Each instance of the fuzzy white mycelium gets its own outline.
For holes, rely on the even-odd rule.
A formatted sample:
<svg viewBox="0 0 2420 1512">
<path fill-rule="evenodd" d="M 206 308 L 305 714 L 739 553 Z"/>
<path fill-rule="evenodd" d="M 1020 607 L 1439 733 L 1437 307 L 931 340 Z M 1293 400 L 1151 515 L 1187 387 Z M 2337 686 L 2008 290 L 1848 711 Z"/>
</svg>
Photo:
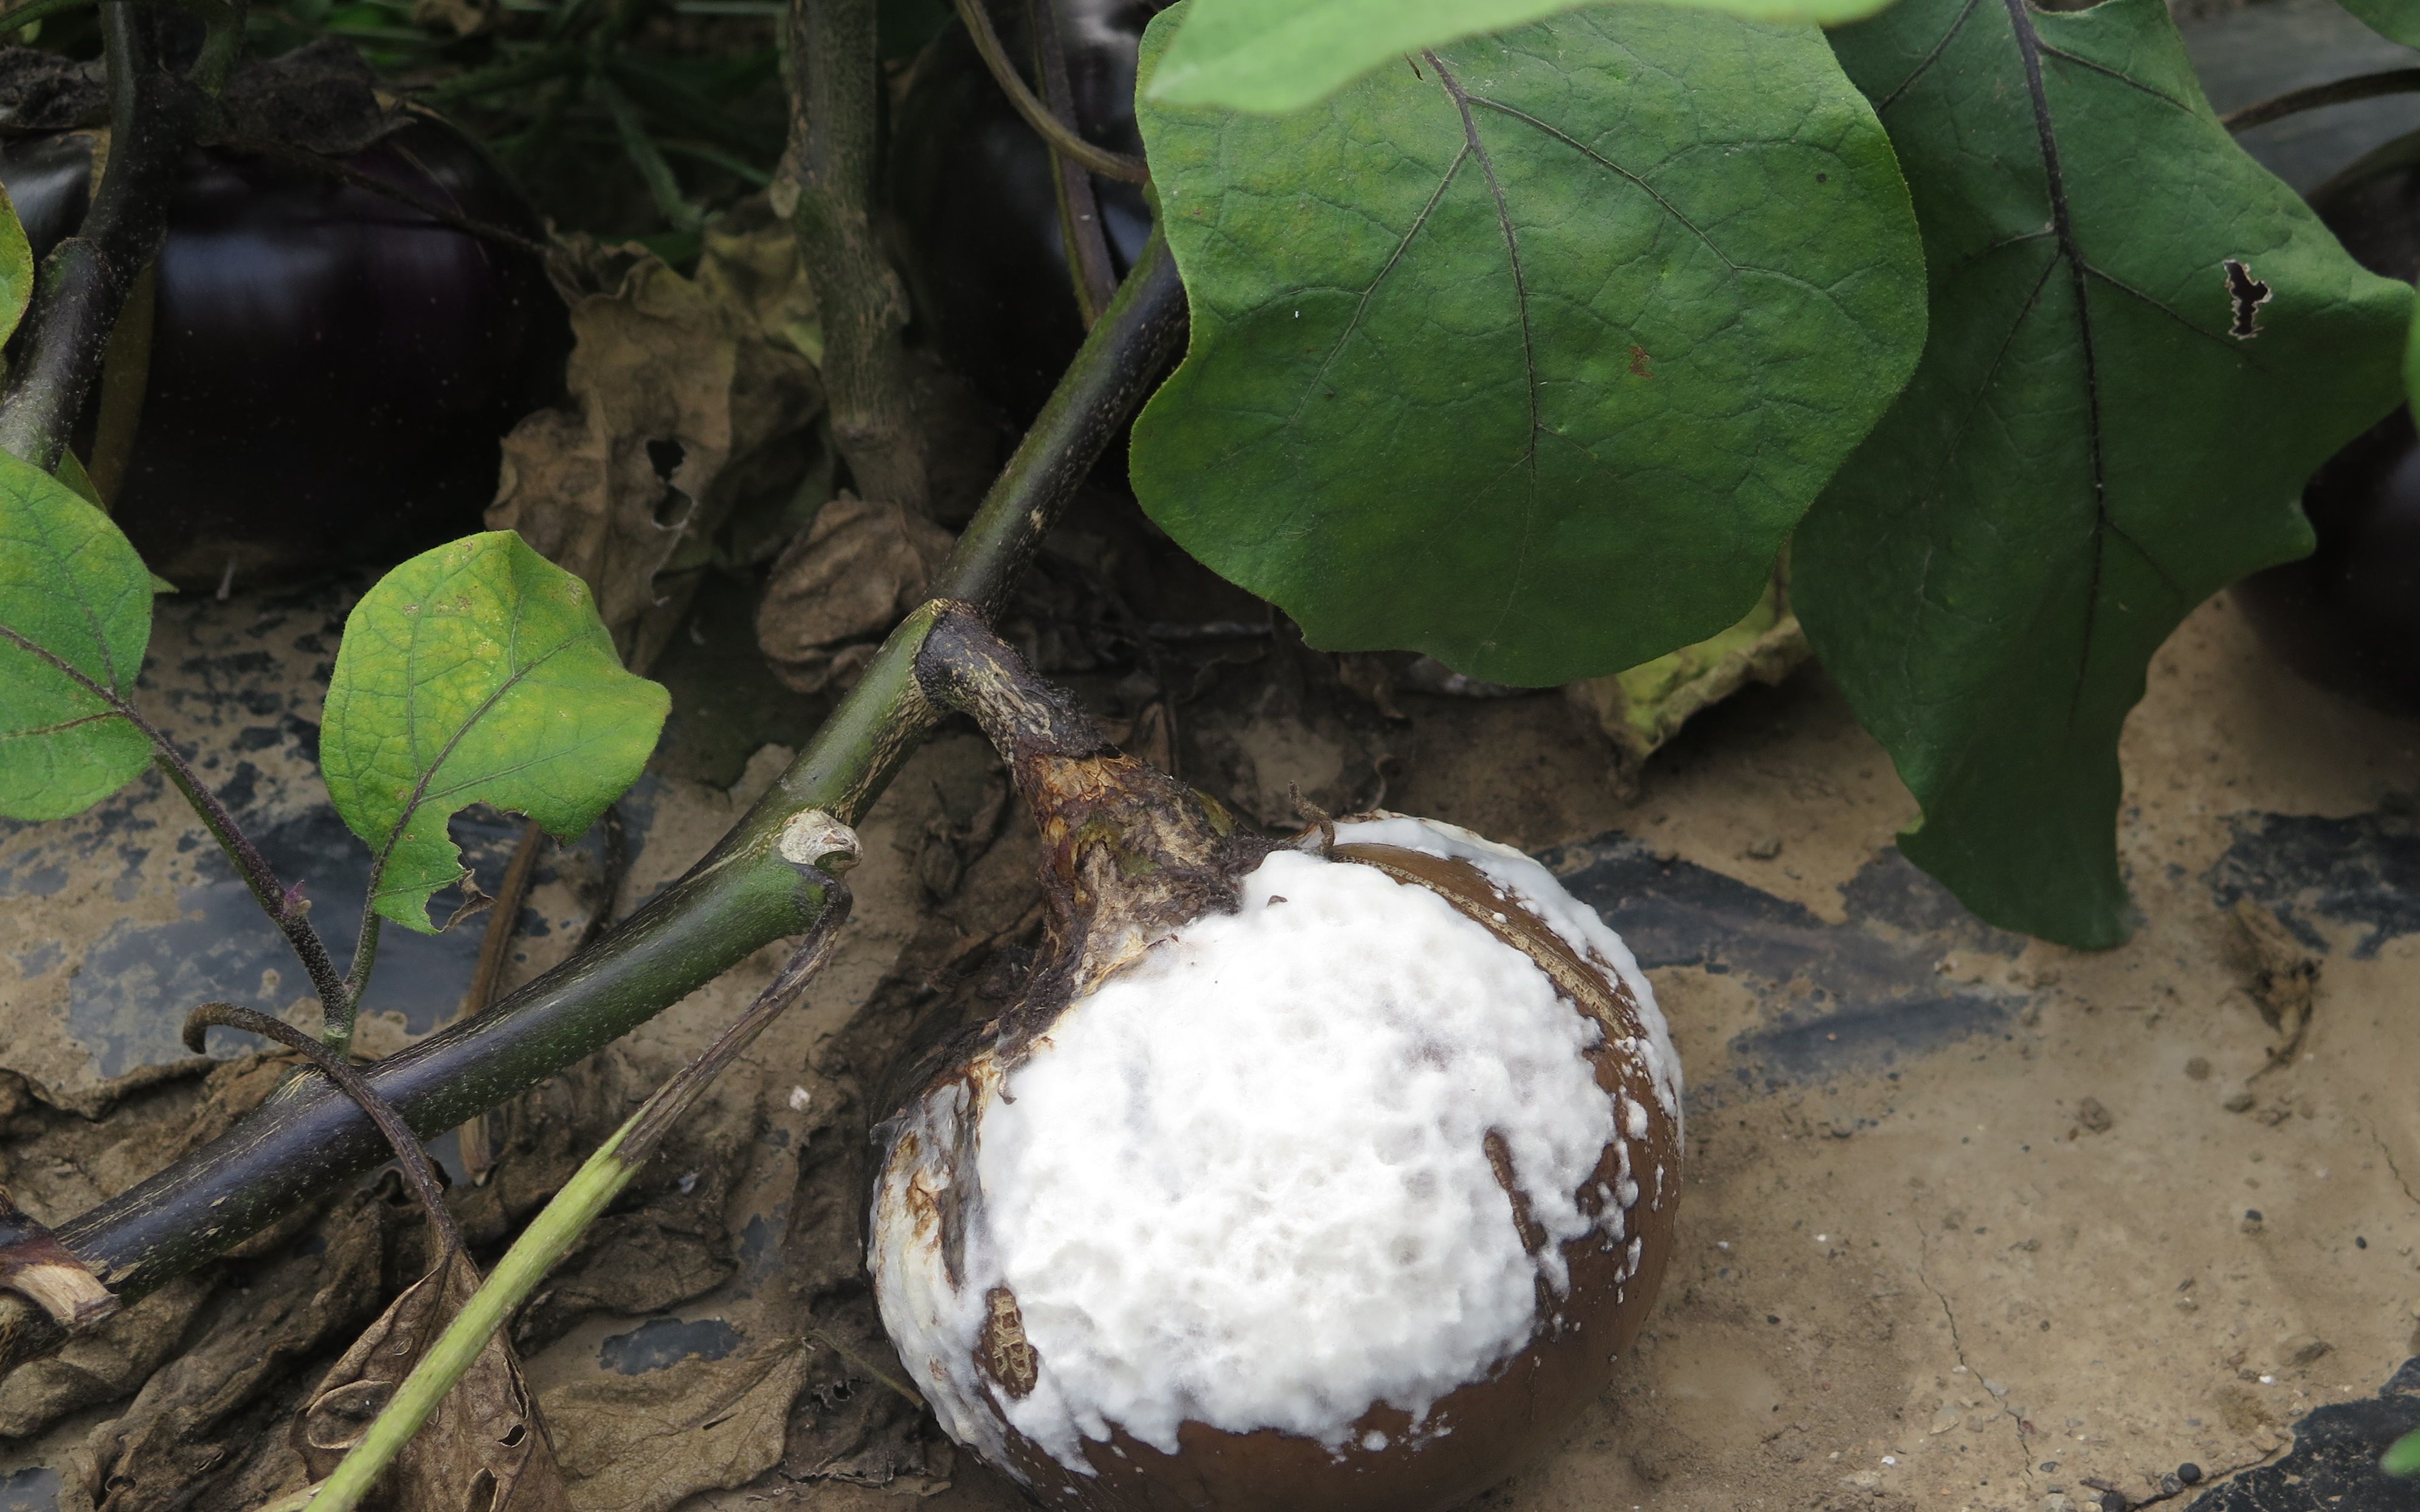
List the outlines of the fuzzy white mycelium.
<svg viewBox="0 0 2420 1512">
<path fill-rule="evenodd" d="M 1005 1464 L 1001 1419 L 1073 1472 L 1091 1474 L 1081 1445 L 1118 1427 L 1168 1453 L 1185 1419 L 1240 1433 L 1266 1428 L 1376 1450 L 1354 1423 L 1378 1402 L 1404 1409 L 1419 1427 L 1433 1403 L 1527 1346 L 1537 1325 L 1537 1281 L 1568 1287 L 1561 1245 L 1596 1230 L 1621 1246 L 1625 1213 L 1665 1172 L 1631 1169 L 1630 1145 L 1647 1134 L 1648 1110 L 1598 1088 L 1584 1054 L 1602 1035 L 1530 959 L 1430 891 L 1366 867 L 1282 849 L 1243 879 L 1240 912 L 1198 918 L 1070 1008 L 1002 1082 L 954 1083 L 904 1116 L 923 1150 L 963 1149 L 970 1118 L 977 1185 L 955 1285 L 930 1233 L 920 1242 L 908 1184 L 949 1180 L 937 1163 L 894 1161 L 876 1196 L 873 1256 L 883 1320 L 949 1433 Z M 1647 1037 L 1619 1049 L 1647 1066 L 1665 1117 L 1680 1122 L 1680 1067 L 1648 984 L 1621 939 L 1534 860 L 1449 825 L 1388 816 L 1340 825 L 1339 841 L 1381 843 L 1469 861 L 1636 995 Z M 1039 1366 L 1031 1391 L 1014 1398 L 976 1367 L 980 1333 L 998 1288 L 1013 1294 Z M 1529 1216 L 1549 1241 L 1532 1257 L 1483 1146 L 1491 1131 L 1501 1136 Z M 1619 1134 L 1622 1178 L 1593 1217 L 1575 1198 Z"/>
</svg>

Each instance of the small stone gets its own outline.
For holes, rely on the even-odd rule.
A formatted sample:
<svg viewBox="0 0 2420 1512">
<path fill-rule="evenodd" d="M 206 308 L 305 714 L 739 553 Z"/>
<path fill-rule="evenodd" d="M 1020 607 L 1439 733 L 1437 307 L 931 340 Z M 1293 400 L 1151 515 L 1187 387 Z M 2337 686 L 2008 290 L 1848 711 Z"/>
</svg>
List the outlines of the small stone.
<svg viewBox="0 0 2420 1512">
<path fill-rule="evenodd" d="M 2263 1213 L 2257 1209 L 2250 1209 L 2245 1211 L 2239 1227 L 2241 1231 L 2247 1234 L 2256 1234 L 2263 1231 Z"/>
<path fill-rule="evenodd" d="M 2223 1104 L 2224 1110 L 2233 1113 L 2242 1113 L 2249 1111 L 2254 1105 L 2256 1101 L 2254 1094 L 2247 1090 L 2241 1090 L 2227 1096 Z"/>
<path fill-rule="evenodd" d="M 1777 836 L 1763 836 L 1751 841 L 1745 848 L 1745 855 L 1750 858 L 1761 860 L 1772 860 L 1778 856 L 1783 848 L 1783 842 Z"/>
<path fill-rule="evenodd" d="M 2188 1078 L 2196 1082 L 2205 1081 L 2211 1076 L 2212 1069 L 2211 1064 L 2206 1057 L 2195 1056 L 2185 1063 L 2184 1072 Z"/>
<path fill-rule="evenodd" d="M 2167 1496 L 2175 1496 L 2180 1494 L 2183 1489 L 2183 1483 L 2180 1476 L 2174 1473 L 2170 1473 L 2162 1477 L 2160 1488 L 2162 1494 Z"/>
<path fill-rule="evenodd" d="M 2260 1122 L 2271 1127 L 2274 1127 L 2292 1118 L 2292 1109 L 2282 1106 L 2273 1106 L 2261 1111 L 2257 1117 Z"/>
<path fill-rule="evenodd" d="M 2184 1485 L 2189 1486 L 2199 1484 L 2203 1478 L 2204 1473 L 2198 1465 L 2193 1462 L 2182 1462 L 2178 1468 L 2174 1476 Z"/>
<path fill-rule="evenodd" d="M 2115 1127 L 2115 1117 L 2107 1107 L 2096 1098 L 2086 1096 L 2078 1103 L 2077 1119 L 2084 1128 L 2094 1134 L 2105 1134 Z"/>
<path fill-rule="evenodd" d="M 2312 1335 L 2306 1333 L 2292 1335 L 2280 1346 L 2288 1365 L 2296 1367 L 2307 1366 L 2332 1351 L 2333 1345 Z"/>
<path fill-rule="evenodd" d="M 2055 1492 L 2044 1497 L 2041 1505 L 2041 1512 L 2078 1512 L 2075 1503 L 2065 1494 Z"/>
</svg>

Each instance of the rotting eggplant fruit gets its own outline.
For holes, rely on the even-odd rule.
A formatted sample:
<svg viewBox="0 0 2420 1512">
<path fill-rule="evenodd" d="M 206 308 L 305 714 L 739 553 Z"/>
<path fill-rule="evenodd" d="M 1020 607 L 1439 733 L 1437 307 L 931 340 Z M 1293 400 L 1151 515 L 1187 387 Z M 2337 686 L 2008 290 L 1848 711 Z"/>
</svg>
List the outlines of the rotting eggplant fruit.
<svg viewBox="0 0 2420 1512">
<path fill-rule="evenodd" d="M 890 198 L 901 231 L 903 257 L 918 311 L 940 348 L 983 394 L 1022 424 L 1036 415 L 1084 337 L 1047 148 L 989 74 L 963 26 L 953 23 L 920 56 L 899 107 L 891 149 Z M 1133 110 L 1138 57 L 1142 30 L 1169 0 L 1056 0 L 1055 12 L 1076 125 L 1088 141 L 1133 156 L 1143 151 Z M 1140 187 L 1092 175 L 1112 268 L 1123 278 L 1149 238 L 1151 215 Z M 1010 55 L 1023 63 L 1034 54 L 1026 0 L 1009 0 L 990 8 Z"/>
<path fill-rule="evenodd" d="M 916 660 L 920 686 L 936 703 L 972 714 L 1003 754 L 1043 835 L 1046 940 L 1017 1004 L 927 1057 L 903 1107 L 881 1127 L 868 1256 L 885 1328 L 945 1430 L 1054 1507 L 1413 1512 L 1455 1506 L 1553 1446 L 1630 1350 L 1653 1299 L 1671 1245 L 1683 1147 L 1679 1065 L 1649 986 L 1620 939 L 1534 860 L 1448 825 L 1382 813 L 1322 822 L 1292 839 L 1249 837 L 1202 795 L 1104 745 L 1088 719 L 1029 673 L 969 611 L 943 609 Z"/>
<path fill-rule="evenodd" d="M 166 239 L 154 267 L 147 378 L 111 512 L 152 570 L 182 588 L 252 587 L 291 581 L 334 566 L 390 563 L 477 528 L 497 486 L 501 436 L 558 394 L 570 337 L 567 313 L 534 253 L 443 224 L 396 199 L 275 157 L 213 147 L 195 149 L 169 208 Z M 413 113 L 375 142 L 334 161 L 470 220 L 542 239 L 545 228 L 502 169 L 451 125 Z M 15 204 L 38 256 L 77 227 L 87 205 L 95 138 L 81 131 L 16 139 L 0 150 L 0 182 Z"/>
<path fill-rule="evenodd" d="M 2305 486 L 2302 501 L 2318 540 L 2311 556 L 2251 576 L 2234 593 L 2269 642 L 2304 676 L 2392 712 L 2420 716 L 2420 444 L 2409 407 L 2398 404 L 2394 411 L 2323 464 Z M 2411 283 L 2420 275 L 2420 135 L 2387 145 L 2313 192 L 2311 205 L 2355 259 L 2375 273 Z"/>
</svg>

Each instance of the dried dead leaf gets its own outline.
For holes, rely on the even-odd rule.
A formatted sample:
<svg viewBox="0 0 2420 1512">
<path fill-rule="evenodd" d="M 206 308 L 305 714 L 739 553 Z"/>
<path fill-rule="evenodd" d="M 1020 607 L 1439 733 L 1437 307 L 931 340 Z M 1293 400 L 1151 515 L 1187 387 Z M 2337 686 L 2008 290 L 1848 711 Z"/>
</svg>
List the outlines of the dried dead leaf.
<svg viewBox="0 0 2420 1512">
<path fill-rule="evenodd" d="M 847 687 L 872 654 L 874 640 L 923 598 L 924 585 L 954 545 L 949 532 L 897 504 L 859 500 L 845 493 L 820 509 L 810 528 L 777 560 L 759 608 L 756 625 L 760 647 L 782 681 L 799 691 L 814 692 L 834 683 Z"/>
<path fill-rule="evenodd" d="M 385 1512 L 571 1512 L 569 1502 L 540 1417 L 507 1341 L 497 1334 L 396 1458 L 365 1506 Z M 294 1426 L 293 1437 L 315 1479 L 327 1476 L 365 1432 L 419 1360 L 480 1286 L 478 1272 L 463 1253 L 453 1251 L 431 1273 L 403 1291 L 332 1368 Z"/>
<path fill-rule="evenodd" d="M 297 1365 L 358 1327 L 378 1296 L 386 1240 L 384 1215 L 365 1199 L 343 1211 L 327 1227 L 324 1254 L 293 1254 L 253 1276 L 248 1294 L 219 1312 L 200 1341 L 153 1374 L 122 1416 L 95 1429 L 63 1479 L 60 1512 L 143 1512 L 188 1505 L 198 1488 L 225 1473 L 258 1448 L 256 1402 L 279 1386 Z"/>
<path fill-rule="evenodd" d="M 810 1352 L 802 1341 L 779 1340 L 716 1359 L 693 1356 L 662 1369 L 632 1375 L 606 1374 L 579 1380 L 550 1393 L 546 1406 L 551 1418 L 563 1425 L 558 1449 L 582 1512 L 664 1512 L 700 1489 L 737 1488 L 781 1460 L 787 1412 L 806 1376 Z"/>
<path fill-rule="evenodd" d="M 2251 898 L 2239 899 L 2231 911 L 2237 952 L 2264 1021 L 2282 1035 L 2281 1043 L 2271 1052 L 2270 1067 L 2290 1057 L 2300 1046 L 2313 1009 L 2321 960 L 2292 934 L 2272 909 Z"/>
<path fill-rule="evenodd" d="M 743 501 L 764 495 L 786 504 L 814 452 L 810 426 L 823 400 L 808 350 L 820 350 L 810 295 L 786 230 L 760 212 L 718 223 L 693 281 L 636 247 L 604 248 L 577 239 L 565 244 L 551 267 L 570 301 L 575 345 L 566 371 L 569 405 L 528 416 L 504 440 L 498 497 L 487 515 L 491 528 L 518 530 L 542 555 L 586 579 L 618 647 L 638 665 L 642 643 L 666 633 L 663 576 L 707 561 L 715 532 Z"/>
</svg>

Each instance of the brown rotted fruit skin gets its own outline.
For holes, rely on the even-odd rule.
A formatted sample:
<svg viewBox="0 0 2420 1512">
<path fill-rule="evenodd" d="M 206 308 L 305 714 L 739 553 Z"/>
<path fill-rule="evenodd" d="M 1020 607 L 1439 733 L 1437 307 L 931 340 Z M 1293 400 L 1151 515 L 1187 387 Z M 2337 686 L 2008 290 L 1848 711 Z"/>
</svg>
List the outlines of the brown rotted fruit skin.
<svg viewBox="0 0 2420 1512">
<path fill-rule="evenodd" d="M 1562 1247 L 1573 1285 L 1560 1298 L 1540 1282 L 1537 1333 L 1530 1344 L 1481 1381 L 1460 1387 L 1435 1404 L 1418 1441 L 1407 1441 L 1410 1420 L 1400 1409 L 1379 1406 L 1358 1420 L 1342 1455 L 1312 1440 L 1266 1430 L 1241 1435 L 1188 1421 L 1179 1427 L 1180 1451 L 1168 1455 L 1119 1430 L 1108 1443 L 1086 1443 L 1093 1477 L 1075 1473 L 1008 1427 L 1014 1464 L 1042 1505 L 1094 1512 L 1445 1512 L 1550 1453 L 1626 1359 L 1654 1302 L 1671 1250 L 1682 1150 L 1646 1067 L 1619 1054 L 1617 1041 L 1641 1036 L 1637 1005 L 1623 989 L 1577 959 L 1554 933 L 1466 864 L 1389 847 L 1348 844 L 1335 848 L 1342 860 L 1378 865 L 1401 881 L 1425 886 L 1531 956 L 1563 985 L 1592 979 L 1604 993 L 1592 1009 L 1606 1031 L 1603 1048 L 1591 1057 L 1597 1085 L 1650 1109 L 1649 1130 L 1631 1158 L 1640 1197 L 1626 1216 L 1626 1235 L 1642 1242 L 1637 1273 L 1626 1276 L 1627 1247 L 1594 1233 Z M 1588 1186 L 1619 1184 L 1618 1155 L 1609 1144 Z M 1373 1453 L 1358 1446 L 1361 1435 L 1373 1429 L 1387 1435 L 1388 1447 Z M 1565 992 L 1575 1011 L 1592 1011 Z"/>
<path fill-rule="evenodd" d="M 156 302 L 146 398 L 113 515 L 152 570 L 185 589 L 233 587 L 272 586 L 349 565 L 381 565 L 478 528 L 497 487 L 501 437 L 524 415 L 556 399 L 570 342 L 567 313 L 534 254 L 442 225 L 391 198 L 269 157 L 217 148 L 194 150 L 169 209 L 167 237 L 156 265 Z M 419 115 L 344 163 L 472 219 L 540 239 L 544 227 L 500 167 L 445 122 Z M 75 228 L 87 204 L 93 142 L 81 132 L 15 140 L 0 152 L 0 175 L 39 256 Z M 94 401 L 77 448 L 89 446 Z"/>
</svg>

